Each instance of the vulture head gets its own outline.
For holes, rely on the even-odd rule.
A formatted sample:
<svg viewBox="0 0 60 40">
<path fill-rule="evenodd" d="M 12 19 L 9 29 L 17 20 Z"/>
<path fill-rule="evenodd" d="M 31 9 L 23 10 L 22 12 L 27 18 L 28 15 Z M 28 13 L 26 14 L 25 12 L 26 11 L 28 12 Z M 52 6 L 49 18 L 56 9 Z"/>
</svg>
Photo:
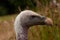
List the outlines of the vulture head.
<svg viewBox="0 0 60 40">
<path fill-rule="evenodd" d="M 23 26 L 27 26 L 40 25 L 53 25 L 53 23 L 51 19 L 47 17 L 41 15 L 35 12 L 28 10 L 26 10 L 20 13 L 21 17 L 20 15 L 21 19 L 20 18 L 21 22 L 20 20 L 22 26 L 25 25 Z"/>
<path fill-rule="evenodd" d="M 15 30 L 16 34 L 16 39 L 19 40 L 27 40 L 27 31 L 30 26 L 37 25 L 49 25 L 49 26 L 53 25 L 53 23 L 51 19 L 47 17 L 41 15 L 33 11 L 29 10 L 24 10 L 26 11 L 23 11 L 16 17 L 14 25 Z"/>
</svg>

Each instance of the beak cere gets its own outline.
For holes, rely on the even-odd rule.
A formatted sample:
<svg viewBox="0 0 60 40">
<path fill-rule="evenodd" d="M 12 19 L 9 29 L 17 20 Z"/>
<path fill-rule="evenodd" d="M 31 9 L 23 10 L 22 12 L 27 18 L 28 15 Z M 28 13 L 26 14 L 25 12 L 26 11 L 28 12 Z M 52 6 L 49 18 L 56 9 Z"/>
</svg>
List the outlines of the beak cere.
<svg viewBox="0 0 60 40">
<path fill-rule="evenodd" d="M 52 19 L 48 18 L 46 18 L 45 22 L 47 25 L 51 25 L 52 27 L 53 23 Z"/>
</svg>

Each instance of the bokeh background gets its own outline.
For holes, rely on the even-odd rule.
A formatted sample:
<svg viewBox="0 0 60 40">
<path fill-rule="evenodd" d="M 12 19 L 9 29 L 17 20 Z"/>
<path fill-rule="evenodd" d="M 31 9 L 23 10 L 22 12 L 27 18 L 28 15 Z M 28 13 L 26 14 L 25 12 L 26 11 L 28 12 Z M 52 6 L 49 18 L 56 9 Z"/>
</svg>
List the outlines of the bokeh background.
<svg viewBox="0 0 60 40">
<path fill-rule="evenodd" d="M 41 25 L 37 25 L 30 27 L 30 29 L 28 31 L 28 40 L 60 40 L 60 0 L 0 0 L 0 40 L 16 40 L 16 34 L 15 36 L 14 25 L 13 26 L 15 18 L 21 11 L 28 9 L 28 10 L 32 10 L 40 14 L 41 15 L 43 15 L 49 17 L 53 20 L 54 24 L 53 26 L 45 26 L 47 25 L 43 26 Z"/>
</svg>

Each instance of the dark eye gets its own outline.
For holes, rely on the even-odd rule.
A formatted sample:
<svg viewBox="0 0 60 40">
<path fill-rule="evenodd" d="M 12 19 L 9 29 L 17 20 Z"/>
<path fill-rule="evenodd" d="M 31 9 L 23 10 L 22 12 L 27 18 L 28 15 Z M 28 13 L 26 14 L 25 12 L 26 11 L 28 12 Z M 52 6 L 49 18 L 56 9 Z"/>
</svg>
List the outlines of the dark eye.
<svg viewBox="0 0 60 40">
<path fill-rule="evenodd" d="M 38 17 L 34 15 L 32 16 L 31 17 L 31 18 L 35 18 Z"/>
</svg>

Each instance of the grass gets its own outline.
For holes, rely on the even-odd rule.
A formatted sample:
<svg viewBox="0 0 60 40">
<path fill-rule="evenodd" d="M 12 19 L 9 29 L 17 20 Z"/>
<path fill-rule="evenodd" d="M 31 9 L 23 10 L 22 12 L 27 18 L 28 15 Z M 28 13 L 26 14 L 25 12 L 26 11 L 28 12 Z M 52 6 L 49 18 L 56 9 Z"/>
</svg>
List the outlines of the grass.
<svg viewBox="0 0 60 40">
<path fill-rule="evenodd" d="M 15 15 L 11 15 L 3 16 L 0 17 L 0 40 L 15 40 L 15 36 L 14 29 L 13 30 L 14 26 L 13 28 L 14 19 L 16 15 L 15 13 Z"/>
<path fill-rule="evenodd" d="M 46 26 L 38 25 L 30 27 L 30 29 L 28 31 L 28 40 L 60 40 L 60 16 L 59 16 L 55 14 L 53 18 L 54 24 L 54 26 L 48 26 L 44 25 Z M 0 40 L 16 40 L 15 35 L 14 28 L 13 23 L 14 25 L 14 20 L 17 15 L 18 14 L 16 14 L 12 15 L 2 16 L 0 18 Z M 50 16 L 48 13 L 47 16 Z M 59 11 L 59 13 L 60 13 L 60 12 Z M 58 16 L 58 17 L 57 18 L 57 16 Z M 58 25 L 55 25 L 56 24 Z"/>
</svg>

